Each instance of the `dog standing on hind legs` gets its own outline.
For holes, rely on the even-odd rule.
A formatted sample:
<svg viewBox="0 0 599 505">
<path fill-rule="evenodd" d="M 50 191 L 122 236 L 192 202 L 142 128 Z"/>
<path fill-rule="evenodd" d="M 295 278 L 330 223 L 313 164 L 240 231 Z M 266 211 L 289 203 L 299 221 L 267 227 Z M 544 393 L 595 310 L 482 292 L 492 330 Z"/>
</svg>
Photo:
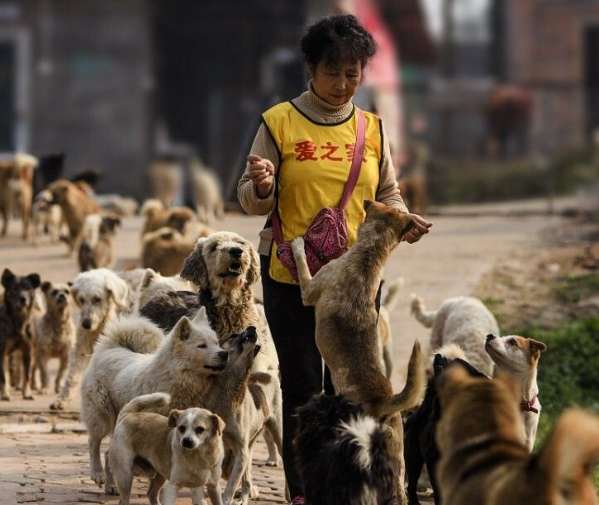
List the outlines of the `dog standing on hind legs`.
<svg viewBox="0 0 599 505">
<path fill-rule="evenodd" d="M 302 238 L 297 238 L 291 243 L 297 267 L 303 304 L 315 306 L 316 326 L 315 336 L 317 346 L 330 371 L 335 391 L 361 406 L 366 414 L 386 422 L 395 432 L 395 451 L 398 471 L 397 496 L 402 505 L 407 503 L 403 483 L 404 478 L 402 411 L 416 406 L 423 396 L 426 383 L 424 365 L 422 360 L 420 344 L 416 341 L 409 361 L 406 385 L 401 393 L 394 395 L 391 384 L 381 371 L 377 332 L 377 315 L 375 301 L 385 263 L 389 255 L 415 223 L 409 215 L 377 202 L 365 201 L 366 217 L 359 229 L 356 243 L 339 258 L 330 262 L 312 277 L 308 267 Z"/>
</svg>

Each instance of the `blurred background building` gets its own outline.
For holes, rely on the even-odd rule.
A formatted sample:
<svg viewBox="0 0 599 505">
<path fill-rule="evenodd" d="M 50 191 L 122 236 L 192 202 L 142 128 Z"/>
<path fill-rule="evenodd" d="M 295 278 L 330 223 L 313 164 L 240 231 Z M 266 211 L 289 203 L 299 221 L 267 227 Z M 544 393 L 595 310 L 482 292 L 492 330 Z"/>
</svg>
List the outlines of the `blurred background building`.
<svg viewBox="0 0 599 505">
<path fill-rule="evenodd" d="M 516 158 L 554 155 L 566 149 L 588 145 L 599 124 L 599 0 L 307 0 L 0 0 L 0 152 L 6 154 L 18 150 L 40 155 L 61 152 L 66 154 L 65 175 L 86 168 L 96 168 L 104 174 L 98 190 L 147 197 L 146 173 L 149 161 L 157 156 L 186 156 L 195 151 L 218 173 L 230 199 L 263 110 L 282 100 L 291 99 L 305 89 L 306 78 L 297 43 L 306 25 L 333 12 L 353 12 L 374 35 L 380 49 L 357 101 L 361 106 L 377 111 L 384 118 L 398 167 L 405 162 L 411 140 L 423 141 L 434 158 L 458 160 Z"/>
</svg>

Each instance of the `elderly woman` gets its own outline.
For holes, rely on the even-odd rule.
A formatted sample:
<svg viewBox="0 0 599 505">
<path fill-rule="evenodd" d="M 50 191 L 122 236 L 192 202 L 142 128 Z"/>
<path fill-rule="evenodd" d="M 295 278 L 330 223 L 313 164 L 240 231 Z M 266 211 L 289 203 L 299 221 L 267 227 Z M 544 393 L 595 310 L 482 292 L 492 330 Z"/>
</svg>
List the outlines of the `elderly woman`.
<svg viewBox="0 0 599 505">
<path fill-rule="evenodd" d="M 238 185 L 238 199 L 247 213 L 255 215 L 270 215 L 261 233 L 260 252 L 265 312 L 279 356 L 282 380 L 283 406 L 283 458 L 288 489 L 295 505 L 303 503 L 301 482 L 294 465 L 293 441 L 295 426 L 294 411 L 313 395 L 321 392 L 334 393 L 331 382 L 315 343 L 315 317 L 313 307 L 303 307 L 298 283 L 276 255 L 277 245 L 273 238 L 272 214 L 277 213 L 280 238 L 285 241 L 303 235 L 321 209 L 338 206 L 350 171 L 356 143 L 358 113 L 351 100 L 361 84 L 367 63 L 377 50 L 372 37 L 352 15 L 338 15 L 325 18 L 309 27 L 300 44 L 311 77 L 308 90 L 293 100 L 276 105 L 264 113 L 247 161 L 247 167 Z M 365 145 L 359 177 L 345 211 L 350 246 L 355 241 L 357 230 L 365 216 L 364 199 L 376 200 L 408 213 L 399 191 L 388 142 L 381 120 L 373 114 L 363 111 Z M 418 225 L 403 239 L 413 244 L 429 231 L 431 224 L 420 216 L 411 214 Z"/>
</svg>

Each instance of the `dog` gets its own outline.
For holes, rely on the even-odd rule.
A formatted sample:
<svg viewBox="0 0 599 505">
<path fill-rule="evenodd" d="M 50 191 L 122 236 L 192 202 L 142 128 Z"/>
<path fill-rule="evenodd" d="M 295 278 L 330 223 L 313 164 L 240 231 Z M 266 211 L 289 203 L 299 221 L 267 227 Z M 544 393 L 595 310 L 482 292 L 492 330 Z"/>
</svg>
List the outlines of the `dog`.
<svg viewBox="0 0 599 505">
<path fill-rule="evenodd" d="M 220 482 L 224 452 L 222 436 L 225 425 L 222 419 L 206 409 L 194 408 L 183 410 L 171 410 L 167 417 L 160 413 L 169 407 L 170 395 L 163 393 L 138 396 L 125 405 L 119 414 L 108 452 L 110 464 L 120 496 L 119 505 L 128 505 L 137 461 L 150 466 L 154 474 L 150 480 L 148 495 L 151 504 L 158 504 L 158 493 L 168 479 L 161 501 L 162 505 L 175 505 L 180 487 L 190 487 L 193 504 L 205 503 L 202 485 L 206 485 L 213 505 L 222 505 Z"/>
<path fill-rule="evenodd" d="M 51 283 L 47 281 L 41 284 L 41 289 L 44 295 L 47 309 L 44 315 L 36 321 L 34 336 L 34 350 L 35 358 L 32 373 L 32 384 L 35 384 L 35 372 L 39 369 L 41 382 L 38 392 L 42 394 L 47 394 L 48 382 L 47 363 L 50 358 L 58 358 L 60 362 L 54 386 L 54 392 L 59 393 L 62 379 L 69 363 L 69 355 L 75 339 L 75 327 L 71 316 L 70 303 L 70 286 L 67 284 Z"/>
<path fill-rule="evenodd" d="M 103 439 L 112 433 L 120 410 L 127 403 L 139 395 L 159 392 L 170 393 L 173 401 L 180 401 L 181 394 L 189 397 L 191 401 L 202 394 L 207 386 L 207 376 L 224 371 L 229 355 L 219 344 L 216 334 L 209 326 L 204 309 L 191 321 L 183 316 L 166 338 L 156 325 L 140 317 L 128 316 L 110 323 L 94 348 L 90 364 L 84 375 L 81 386 L 82 407 L 81 418 L 88 428 L 89 434 L 90 471 L 91 479 L 99 485 L 106 483 L 106 492 L 112 495 L 114 491 L 109 471 L 105 473 L 100 460 L 100 445 Z"/>
<path fill-rule="evenodd" d="M 383 302 L 380 307 L 377 328 L 379 347 L 379 354 L 381 358 L 381 365 L 387 380 L 391 378 L 393 370 L 393 342 L 390 321 L 390 314 L 396 305 L 399 297 L 399 291 L 403 285 L 403 278 L 398 278 L 390 284 Z"/>
<path fill-rule="evenodd" d="M 173 276 L 178 274 L 181 270 L 185 260 L 192 252 L 194 248 L 194 244 L 187 239 L 180 233 L 176 230 L 168 227 L 164 227 L 155 231 L 146 233 L 143 237 L 141 258 L 143 268 L 150 268 L 163 275 L 168 276 Z"/>
<path fill-rule="evenodd" d="M 127 313 L 128 307 L 128 298 L 129 290 L 126 282 L 113 272 L 106 269 L 97 269 L 81 273 L 74 279 L 71 289 L 71 295 L 80 312 L 79 321 L 77 326 L 75 344 L 70 353 L 67 377 L 56 400 L 49 407 L 54 410 L 64 410 L 70 401 L 71 391 L 88 363 L 95 343 L 109 321 L 114 320 L 119 312 Z"/>
<path fill-rule="evenodd" d="M 148 233 L 153 232 L 165 227 L 174 229 L 182 235 L 187 236 L 192 232 L 195 221 L 195 216 L 192 210 L 186 207 L 175 207 L 165 208 L 163 204 L 158 200 L 151 199 L 144 202 L 139 214 L 145 218 L 141 234 L 142 239 Z"/>
<path fill-rule="evenodd" d="M 160 293 L 166 293 L 170 291 L 192 291 L 192 286 L 190 282 L 182 279 L 178 276 L 164 276 L 158 273 L 151 268 L 147 268 L 138 289 L 136 307 L 134 313 L 138 313 L 153 297 Z"/>
<path fill-rule="evenodd" d="M 112 248 L 112 241 L 116 233 L 116 229 L 121 226 L 121 222 L 120 217 L 96 214 L 91 214 L 86 217 L 80 243 L 78 250 L 78 257 L 79 267 L 81 272 L 99 268 L 109 268 L 113 265 Z"/>
<path fill-rule="evenodd" d="M 526 445 L 531 453 L 536 439 L 536 433 L 541 411 L 541 405 L 538 397 L 539 391 L 537 383 L 537 369 L 541 353 L 547 349 L 545 344 L 534 339 L 511 335 L 512 336 L 498 337 L 490 333 L 486 338 L 485 349 L 496 365 L 498 370 L 514 376 L 520 386 L 520 400 L 519 404 L 525 428 Z"/>
<path fill-rule="evenodd" d="M 313 277 L 309 271 L 302 237 L 294 239 L 291 245 L 298 271 L 301 294 L 304 305 L 315 307 L 316 323 L 316 344 L 330 371 L 335 391 L 363 407 L 365 414 L 386 422 L 393 427 L 395 434 L 395 450 L 399 455 L 397 463 L 398 486 L 396 491 L 401 505 L 406 502 L 403 481 L 403 430 L 400 412 L 414 407 L 420 402 L 426 385 L 424 365 L 422 361 L 420 344 L 416 340 L 408 365 L 408 372 L 406 384 L 402 392 L 394 395 L 391 384 L 380 368 L 375 301 L 386 259 L 407 232 L 413 228 L 414 222 L 408 215 L 378 202 L 365 201 L 366 217 L 359 229 L 356 243 L 339 258 L 326 264 Z"/>
<path fill-rule="evenodd" d="M 59 242 L 63 224 L 62 212 L 60 206 L 56 204 L 52 204 L 53 199 L 51 193 L 47 190 L 42 190 L 36 197 L 32 207 L 32 220 L 33 228 L 32 241 L 33 245 L 39 245 L 39 240 L 43 233 L 48 233 L 50 238 L 50 243 L 54 244 Z"/>
<path fill-rule="evenodd" d="M 0 400 L 5 401 L 10 401 L 9 387 L 4 370 L 5 359 L 16 351 L 20 351 L 23 365 L 22 386 L 22 397 L 26 400 L 33 400 L 30 389 L 31 365 L 31 359 L 34 331 L 32 317 L 35 301 L 35 291 L 40 285 L 40 278 L 38 274 L 30 274 L 26 276 L 17 276 L 10 270 L 5 268 L 1 278 L 1 283 L 4 289 L 3 301 L 0 307 Z"/>
<path fill-rule="evenodd" d="M 52 183 L 46 188 L 52 195 L 52 203 L 60 206 L 63 216 L 68 228 L 69 233 L 65 240 L 72 254 L 76 253 L 79 245 L 86 217 L 91 214 L 100 214 L 102 210 L 100 206 L 95 202 L 91 196 L 76 184 L 66 180 L 57 180 Z"/>
<path fill-rule="evenodd" d="M 437 430 L 437 441 L 441 455 L 437 473 L 440 492 L 444 505 L 499 504 L 522 505 L 597 505 L 597 496 L 590 473 L 593 463 L 599 455 L 599 416 L 576 409 L 569 410 L 560 416 L 553 431 L 537 454 L 531 455 L 524 443 L 524 428 L 518 406 L 521 393 L 520 388 L 513 378 L 502 373 L 492 381 L 470 377 L 461 367 L 451 367 L 442 376 L 438 386 L 442 413 Z"/>
<path fill-rule="evenodd" d="M 222 195 L 222 191 L 220 183 L 215 173 L 206 167 L 197 158 L 191 161 L 192 197 L 199 221 L 209 226 L 213 226 L 215 218 L 224 219 L 224 203 Z"/>
<path fill-rule="evenodd" d="M 229 505 L 241 480 L 242 485 L 240 501 L 245 505 L 249 499 L 258 497 L 258 490 L 252 485 L 251 472 L 251 453 L 253 444 L 258 434 L 266 427 L 272 435 L 278 452 L 282 450 L 282 419 L 280 408 L 270 409 L 271 404 L 276 406 L 280 393 L 280 384 L 278 379 L 264 373 L 250 374 L 255 359 L 260 350 L 260 346 L 256 345 L 257 339 L 256 328 L 250 326 L 247 330 L 226 340 L 222 345 L 229 353 L 229 362 L 223 374 L 214 377 L 211 385 L 201 400 L 202 405 L 222 417 L 226 425 L 224 434 L 226 447 L 232 455 L 228 481 L 223 500 L 225 504 Z"/>
<path fill-rule="evenodd" d="M 255 360 L 252 373 L 261 372 L 269 374 L 273 380 L 278 381 L 279 367 L 277 354 L 262 306 L 254 303 L 252 287 L 258 280 L 260 275 L 258 255 L 252 243 L 233 232 L 219 232 L 198 240 L 193 251 L 187 258 L 180 273 L 181 278 L 191 282 L 200 290 L 198 295 L 187 292 L 171 292 L 158 294 L 147 303 L 141 311 L 141 315 L 153 321 L 166 331 L 170 330 L 183 314 L 192 318 L 201 305 L 206 308 L 211 327 L 216 331 L 221 342 L 233 334 L 238 334 L 251 325 L 256 327 L 258 332 L 258 340 L 261 350 Z M 279 463 L 275 440 L 276 436 L 267 425 L 265 433 L 269 454 L 267 465 L 275 466 Z M 276 402 L 268 407 L 279 415 L 282 408 L 282 398 L 279 390 Z"/>
<path fill-rule="evenodd" d="M 416 505 L 420 503 L 417 495 L 418 483 L 424 465 L 425 464 L 433 491 L 435 503 L 437 505 L 441 502 L 436 477 L 436 468 L 440 455 L 435 439 L 437 424 L 441 415 L 441 411 L 436 384 L 444 370 L 451 364 L 461 365 L 472 377 L 488 377 L 474 368 L 467 360 L 463 350 L 455 344 L 449 344 L 434 352 L 433 365 L 433 374 L 428 382 L 425 396 L 423 401 L 416 411 L 407 418 L 404 427 L 405 432 L 404 443 L 404 456 L 408 483 L 407 487 L 408 501 L 409 505 Z"/>
<path fill-rule="evenodd" d="M 436 311 L 427 312 L 422 298 L 413 295 L 411 307 L 412 313 L 421 324 L 428 328 L 432 328 L 430 343 L 430 349 L 436 349 L 450 343 L 455 343 L 463 349 L 469 361 L 475 368 L 489 376 L 493 375 L 494 365 L 492 360 L 484 349 L 486 334 L 499 334 L 498 324 L 494 316 L 478 298 L 463 296 L 446 299 Z"/>
<path fill-rule="evenodd" d="M 153 190 L 153 193 L 164 208 L 169 208 L 172 204 L 181 186 L 183 176 L 181 167 L 177 162 L 164 159 L 157 159 L 151 163 L 149 171 L 150 182 Z"/>
<path fill-rule="evenodd" d="M 22 220 L 22 239 L 29 239 L 29 233 L 33 192 L 33 181 L 34 171 L 39 163 L 38 159 L 31 155 L 23 153 L 16 153 L 11 161 L 0 163 L 0 214 L 3 218 L 2 237 L 7 234 L 9 220 L 12 214 L 19 214 Z"/>
<path fill-rule="evenodd" d="M 396 457 L 391 452 L 392 444 L 392 435 L 387 427 L 371 417 L 364 415 L 361 407 L 341 396 L 318 395 L 314 397 L 305 405 L 297 409 L 298 425 L 294 440 L 298 470 L 302 479 L 306 503 L 313 505 L 390 505 L 396 503 L 395 484 L 398 478 L 394 467 L 389 463 Z"/>
</svg>

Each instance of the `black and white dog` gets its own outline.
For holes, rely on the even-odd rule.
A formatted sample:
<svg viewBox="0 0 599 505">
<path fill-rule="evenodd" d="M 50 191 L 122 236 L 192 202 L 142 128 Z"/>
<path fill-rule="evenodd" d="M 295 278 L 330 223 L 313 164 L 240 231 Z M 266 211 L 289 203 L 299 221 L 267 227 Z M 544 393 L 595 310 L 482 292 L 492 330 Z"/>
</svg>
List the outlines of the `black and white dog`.
<svg viewBox="0 0 599 505">
<path fill-rule="evenodd" d="M 390 452 L 393 433 L 376 419 L 364 415 L 360 407 L 341 396 L 318 395 L 314 397 L 304 406 L 297 409 L 298 425 L 294 442 L 296 450 L 296 461 L 303 484 L 306 503 L 310 505 L 388 505 L 395 503 L 396 497 L 395 493 L 397 476 Z"/>
</svg>

